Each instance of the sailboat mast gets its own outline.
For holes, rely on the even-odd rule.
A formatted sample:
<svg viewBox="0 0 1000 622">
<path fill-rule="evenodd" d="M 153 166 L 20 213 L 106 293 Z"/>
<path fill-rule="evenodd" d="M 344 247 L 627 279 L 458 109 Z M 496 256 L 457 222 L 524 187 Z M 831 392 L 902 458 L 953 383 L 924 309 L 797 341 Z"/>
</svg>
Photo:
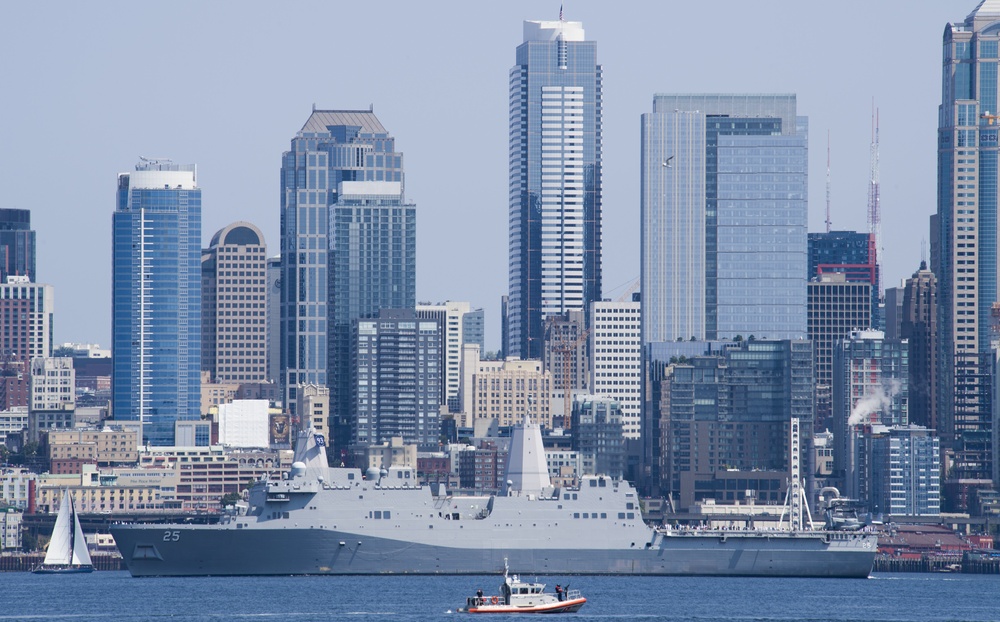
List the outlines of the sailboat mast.
<svg viewBox="0 0 1000 622">
<path fill-rule="evenodd" d="M 70 526 L 70 539 L 69 554 L 70 562 L 73 563 L 73 560 L 75 548 L 75 526 L 77 520 L 75 510 L 75 506 L 72 501 L 72 497 L 69 498 L 70 508 L 70 515 L 71 519 Z"/>
</svg>

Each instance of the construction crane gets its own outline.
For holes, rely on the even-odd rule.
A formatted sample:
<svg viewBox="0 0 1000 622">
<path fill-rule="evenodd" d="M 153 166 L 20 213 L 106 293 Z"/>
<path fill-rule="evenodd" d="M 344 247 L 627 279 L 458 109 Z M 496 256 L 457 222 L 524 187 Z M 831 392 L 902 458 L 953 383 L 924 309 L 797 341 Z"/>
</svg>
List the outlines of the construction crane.
<svg viewBox="0 0 1000 622">
<path fill-rule="evenodd" d="M 630 301 L 633 294 L 638 291 L 641 284 L 641 279 L 636 279 L 616 300 L 616 302 L 626 302 Z"/>
<path fill-rule="evenodd" d="M 581 345 L 585 343 L 590 332 L 590 328 L 584 330 L 571 342 L 561 341 L 550 346 L 552 353 L 562 355 L 562 368 L 561 373 L 562 379 L 561 383 L 564 396 L 563 427 L 568 431 L 571 427 L 571 394 L 572 388 L 571 377 L 572 359 L 574 354 L 577 353 Z"/>
</svg>

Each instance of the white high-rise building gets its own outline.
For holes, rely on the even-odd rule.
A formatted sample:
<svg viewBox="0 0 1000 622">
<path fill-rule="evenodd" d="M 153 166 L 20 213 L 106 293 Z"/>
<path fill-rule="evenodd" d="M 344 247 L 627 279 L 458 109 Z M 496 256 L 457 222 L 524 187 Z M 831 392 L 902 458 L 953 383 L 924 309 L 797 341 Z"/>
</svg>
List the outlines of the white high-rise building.
<svg viewBox="0 0 1000 622">
<path fill-rule="evenodd" d="M 525 21 L 523 43 L 516 48 L 516 63 L 510 72 L 509 267 L 508 343 L 503 346 L 506 354 L 526 360 L 541 357 L 543 327 L 546 317 L 572 311 L 586 311 L 589 303 L 601 297 L 601 236 L 602 68 L 597 62 L 596 42 L 586 40 L 582 22 L 561 21 Z"/>
<path fill-rule="evenodd" d="M 457 401 L 461 382 L 461 369 L 462 353 L 464 342 L 464 316 L 472 310 L 469 302 L 459 302 L 449 301 L 444 303 L 432 304 L 416 304 L 416 313 L 418 318 L 433 319 L 438 319 L 443 327 L 444 341 L 443 345 L 444 361 L 444 394 L 450 409 L 454 411 L 458 409 Z"/>
<path fill-rule="evenodd" d="M 30 408 L 34 411 L 70 410 L 75 409 L 75 374 L 72 357 L 35 357 L 31 362 Z"/>
<path fill-rule="evenodd" d="M 641 416 L 641 384 L 642 378 L 640 302 L 592 302 L 591 309 L 592 321 L 590 351 L 592 376 L 591 391 L 594 395 L 612 398 L 619 403 L 623 417 L 622 421 L 624 438 L 639 439 Z"/>
</svg>

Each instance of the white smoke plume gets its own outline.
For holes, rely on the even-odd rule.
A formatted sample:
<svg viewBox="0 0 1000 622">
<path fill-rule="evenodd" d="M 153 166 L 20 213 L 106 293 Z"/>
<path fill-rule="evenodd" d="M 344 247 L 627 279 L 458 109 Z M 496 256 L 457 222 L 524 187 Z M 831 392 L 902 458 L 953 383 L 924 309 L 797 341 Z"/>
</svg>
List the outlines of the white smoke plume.
<svg viewBox="0 0 1000 622">
<path fill-rule="evenodd" d="M 887 379 L 882 386 L 877 387 L 871 392 L 858 400 L 851 412 L 847 423 L 849 427 L 864 423 L 880 423 L 882 411 L 891 407 L 893 398 L 901 388 L 901 382 L 897 379 Z M 873 419 L 872 415 L 876 415 Z"/>
</svg>

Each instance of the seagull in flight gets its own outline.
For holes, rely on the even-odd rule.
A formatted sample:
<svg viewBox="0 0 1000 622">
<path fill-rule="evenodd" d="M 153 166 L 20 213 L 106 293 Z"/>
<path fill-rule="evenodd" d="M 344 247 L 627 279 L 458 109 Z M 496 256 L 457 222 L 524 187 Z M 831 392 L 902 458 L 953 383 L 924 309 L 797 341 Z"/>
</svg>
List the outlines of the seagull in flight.
<svg viewBox="0 0 1000 622">
<path fill-rule="evenodd" d="M 672 168 L 672 166 L 671 162 L 674 158 L 674 156 L 672 155 L 662 162 L 662 166 L 668 168 Z"/>
</svg>

